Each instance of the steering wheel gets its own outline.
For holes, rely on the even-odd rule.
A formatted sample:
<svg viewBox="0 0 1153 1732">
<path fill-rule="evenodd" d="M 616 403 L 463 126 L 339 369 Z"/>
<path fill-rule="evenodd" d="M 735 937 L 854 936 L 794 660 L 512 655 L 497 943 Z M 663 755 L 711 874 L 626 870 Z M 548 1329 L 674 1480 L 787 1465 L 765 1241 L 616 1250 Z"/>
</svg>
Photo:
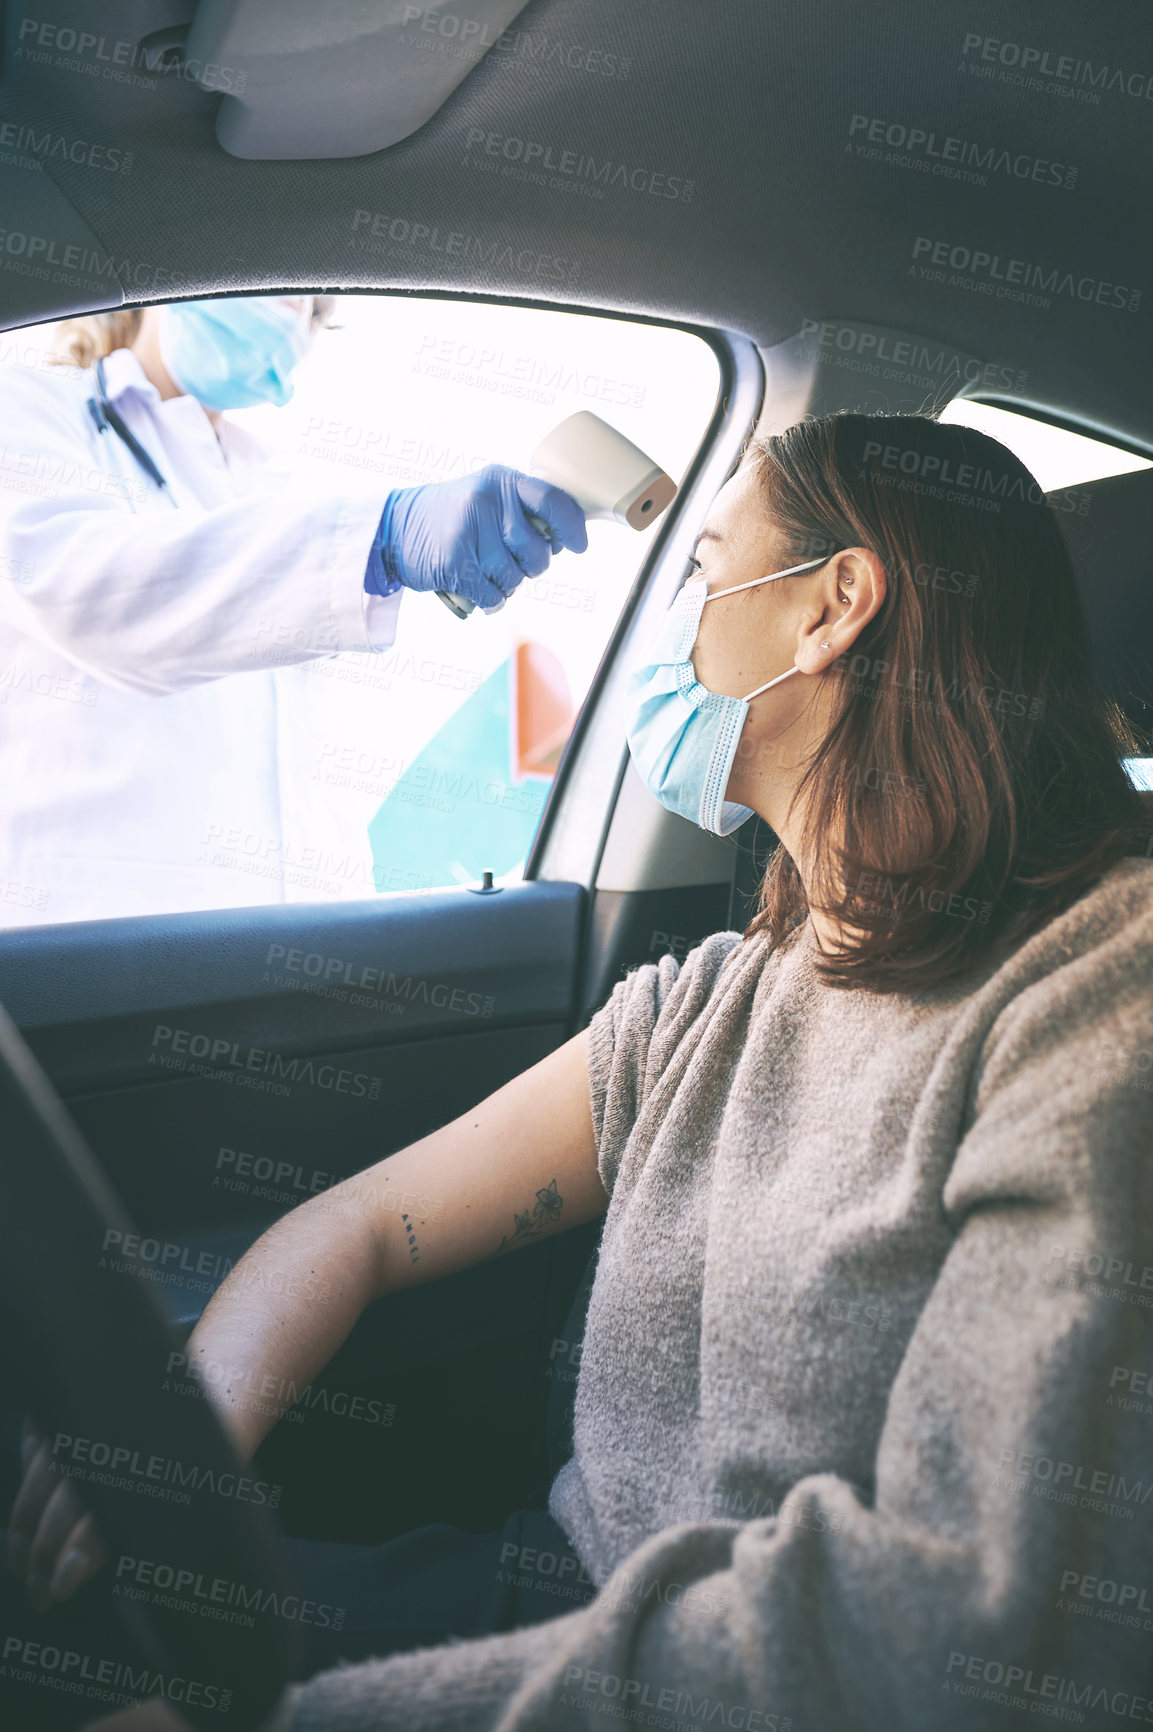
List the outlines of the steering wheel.
<svg viewBox="0 0 1153 1732">
<path fill-rule="evenodd" d="M 0 1304 L 11 1321 L 5 1351 L 22 1396 L 63 1461 L 85 1461 L 76 1489 L 102 1531 L 112 1557 L 159 1560 L 190 1577 L 242 1585 L 243 1605 L 266 1607 L 286 1592 L 273 1524 L 257 1472 L 243 1467 L 208 1398 L 176 1400 L 163 1389 L 172 1355 L 181 1349 L 147 1280 L 116 1272 L 104 1247 L 131 1230 L 128 1216 L 45 1074 L 9 1017 L 0 1009 Z M 270 1716 L 288 1680 L 293 1647 L 286 1619 L 258 1611 L 252 1618 L 201 1617 L 157 1601 L 180 1598 L 173 1593 L 113 1601 L 147 1662 L 148 1676 L 197 1681 L 168 1698 L 191 1726 L 253 1732 Z M 99 1704 L 89 1708 L 88 1719 L 111 1710 Z"/>
</svg>

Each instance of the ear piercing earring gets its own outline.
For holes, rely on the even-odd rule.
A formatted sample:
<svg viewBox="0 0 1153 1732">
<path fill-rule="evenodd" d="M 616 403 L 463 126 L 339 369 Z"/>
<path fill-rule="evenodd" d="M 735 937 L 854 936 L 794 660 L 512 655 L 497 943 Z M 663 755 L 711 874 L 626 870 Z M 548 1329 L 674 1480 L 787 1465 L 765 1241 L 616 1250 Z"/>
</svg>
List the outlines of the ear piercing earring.
<svg viewBox="0 0 1153 1732">
<path fill-rule="evenodd" d="M 822 640 L 820 647 L 826 650 L 832 646 L 829 640 Z"/>
</svg>

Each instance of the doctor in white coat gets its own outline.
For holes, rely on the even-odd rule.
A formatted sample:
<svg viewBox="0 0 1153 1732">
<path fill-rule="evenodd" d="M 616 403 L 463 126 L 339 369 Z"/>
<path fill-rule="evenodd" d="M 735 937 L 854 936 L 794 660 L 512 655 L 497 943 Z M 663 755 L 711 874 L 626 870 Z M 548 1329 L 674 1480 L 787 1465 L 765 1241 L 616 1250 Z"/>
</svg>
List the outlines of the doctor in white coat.
<svg viewBox="0 0 1153 1732">
<path fill-rule="evenodd" d="M 408 888 L 404 874 L 373 867 L 365 836 L 340 835 L 340 813 L 319 811 L 298 766 L 301 742 L 290 663 L 391 646 L 404 590 L 447 589 L 490 608 L 548 565 L 551 547 L 525 513 L 544 519 L 554 548 L 585 548 L 584 517 L 567 493 L 498 465 L 448 483 L 300 500 L 265 476 L 263 449 L 223 411 L 288 398 L 291 372 L 331 311 L 326 297 L 231 297 L 99 316 L 71 323 L 71 358 L 83 368 L 5 369 L 0 385 L 0 926 L 301 900 Z M 380 697 L 383 742 L 390 699 Z"/>
<path fill-rule="evenodd" d="M 332 310 L 325 296 L 244 296 L 114 313 L 68 322 L 72 368 L 4 369 L 0 387 L 0 926 L 318 899 L 411 887 L 404 870 L 374 867 L 363 828 L 351 836 L 343 807 L 324 807 L 302 772 L 301 677 L 288 663 L 391 646 L 404 589 L 448 589 L 490 609 L 548 564 L 552 549 L 525 514 L 545 520 L 555 547 L 585 547 L 581 508 L 559 489 L 499 466 L 430 487 L 299 499 L 265 474 L 262 449 L 224 410 L 288 400 L 293 369 Z M 381 746 L 394 698 L 380 695 Z"/>
</svg>

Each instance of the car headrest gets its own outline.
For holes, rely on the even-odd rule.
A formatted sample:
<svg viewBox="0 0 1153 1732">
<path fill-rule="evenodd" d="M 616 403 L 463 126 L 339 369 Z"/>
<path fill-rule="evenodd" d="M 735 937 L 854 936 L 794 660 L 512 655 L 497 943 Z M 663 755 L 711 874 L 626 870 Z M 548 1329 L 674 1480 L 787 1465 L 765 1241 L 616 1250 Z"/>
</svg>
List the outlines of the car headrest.
<svg viewBox="0 0 1153 1732">
<path fill-rule="evenodd" d="M 1073 557 L 1097 678 L 1105 692 L 1118 703 L 1133 726 L 1144 734 L 1153 733 L 1153 468 L 1101 479 L 1049 493 Z"/>
</svg>

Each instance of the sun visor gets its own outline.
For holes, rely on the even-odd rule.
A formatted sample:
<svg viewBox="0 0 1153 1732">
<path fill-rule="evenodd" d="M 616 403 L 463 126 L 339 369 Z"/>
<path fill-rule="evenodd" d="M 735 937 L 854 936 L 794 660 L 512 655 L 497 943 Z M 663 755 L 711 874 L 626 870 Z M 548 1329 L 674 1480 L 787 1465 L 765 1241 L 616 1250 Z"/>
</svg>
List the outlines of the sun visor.
<svg viewBox="0 0 1153 1732">
<path fill-rule="evenodd" d="M 219 68 L 230 68 L 229 94 L 222 94 L 216 127 L 219 144 L 232 156 L 252 160 L 297 160 L 357 157 L 377 152 L 407 138 L 428 121 L 525 8 L 528 0 L 469 0 L 467 16 L 413 0 L 322 0 L 200 0 L 183 49 L 186 65 L 200 68 L 199 82 L 205 90 L 222 91 Z"/>
</svg>

